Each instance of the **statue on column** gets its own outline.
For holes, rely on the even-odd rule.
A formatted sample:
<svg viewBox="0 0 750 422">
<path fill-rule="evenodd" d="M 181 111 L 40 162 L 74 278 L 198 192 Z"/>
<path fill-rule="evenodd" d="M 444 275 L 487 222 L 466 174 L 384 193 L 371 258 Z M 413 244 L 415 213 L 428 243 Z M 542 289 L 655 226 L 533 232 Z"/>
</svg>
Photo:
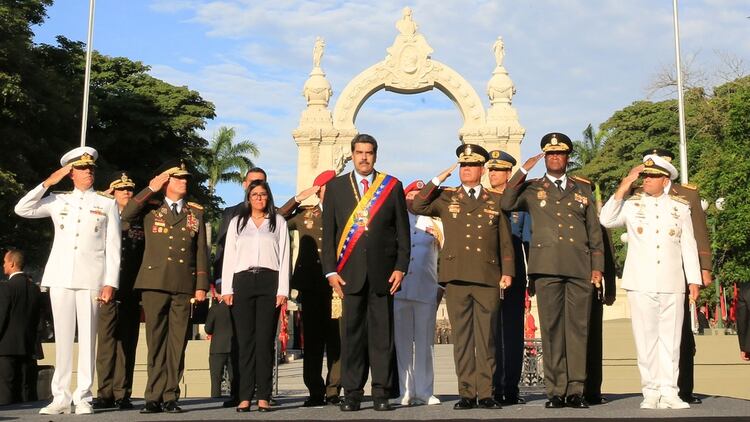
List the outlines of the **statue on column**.
<svg viewBox="0 0 750 422">
<path fill-rule="evenodd" d="M 396 23 L 396 27 L 402 35 L 411 36 L 416 34 L 418 28 L 416 24 L 412 19 L 412 9 L 406 6 L 402 11 L 402 19 Z"/>
<path fill-rule="evenodd" d="M 504 48 L 504 43 L 503 39 L 500 35 L 496 41 L 493 45 L 493 51 L 496 59 L 497 67 L 502 67 L 505 53 Z"/>
<path fill-rule="evenodd" d="M 315 42 L 313 52 L 313 68 L 320 68 L 320 65 L 323 54 L 324 53 L 325 43 L 322 37 L 318 36 Z"/>
</svg>

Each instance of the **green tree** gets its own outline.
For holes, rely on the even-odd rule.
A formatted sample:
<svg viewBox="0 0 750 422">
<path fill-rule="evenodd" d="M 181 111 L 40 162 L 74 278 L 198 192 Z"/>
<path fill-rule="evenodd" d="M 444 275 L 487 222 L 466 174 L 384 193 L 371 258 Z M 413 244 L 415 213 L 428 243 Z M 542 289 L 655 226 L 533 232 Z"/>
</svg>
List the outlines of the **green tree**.
<svg viewBox="0 0 750 422">
<path fill-rule="evenodd" d="M 571 174 L 575 174 L 591 162 L 598 156 L 601 151 L 604 144 L 604 132 L 596 132 L 591 123 L 582 131 L 583 140 L 573 140 L 573 151 L 570 156 L 570 160 L 568 166 L 568 170 Z M 602 201 L 599 182 L 595 180 L 593 181 L 594 189 L 594 193 L 597 209 L 600 210 L 602 206 Z"/>
<path fill-rule="evenodd" d="M 233 142 L 236 134 L 235 129 L 222 126 L 213 137 L 208 148 L 209 153 L 202 156 L 199 165 L 199 169 L 202 173 L 207 175 L 207 186 L 210 194 L 214 196 L 216 185 L 220 182 L 231 182 L 242 183 L 245 175 L 250 168 L 255 166 L 250 156 L 258 158 L 259 152 L 258 147 L 254 142 L 247 140 Z M 209 220 L 206 225 L 209 246 L 212 240 L 212 224 Z"/>
</svg>

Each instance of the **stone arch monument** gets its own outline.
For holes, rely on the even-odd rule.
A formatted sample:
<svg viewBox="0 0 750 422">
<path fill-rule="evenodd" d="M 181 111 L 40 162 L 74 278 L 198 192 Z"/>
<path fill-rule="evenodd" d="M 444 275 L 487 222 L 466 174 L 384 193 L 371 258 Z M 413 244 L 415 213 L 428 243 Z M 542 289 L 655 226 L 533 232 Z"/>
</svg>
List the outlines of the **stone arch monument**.
<svg viewBox="0 0 750 422">
<path fill-rule="evenodd" d="M 318 36 L 313 49 L 313 68 L 303 90 L 308 106 L 302 113 L 299 125 L 292 133 L 298 149 L 297 184 L 298 191 L 310 186 L 315 176 L 324 170 L 333 169 L 339 174 L 351 157 L 350 148 L 351 139 L 358 134 L 355 124 L 358 111 L 369 97 L 382 89 L 402 94 L 416 94 L 437 88 L 453 101 L 463 118 L 463 125 L 458 131 L 458 139 L 462 142 L 479 144 L 488 149 L 501 149 L 513 155 L 516 159 L 520 159 L 520 145 L 526 130 L 519 124 L 517 111 L 511 106 L 515 88 L 503 64 L 505 55 L 504 42 L 500 36 L 491 47 L 497 63 L 486 88 L 491 106 L 486 110 L 476 90 L 458 73 L 448 66 L 431 58 L 432 49 L 412 18 L 412 10 L 408 7 L 403 10 L 402 18 L 395 24 L 398 31 L 394 42 L 386 51 L 385 59 L 367 68 L 349 82 L 338 98 L 332 114 L 328 107 L 333 91 L 320 65 L 326 43 Z"/>
</svg>

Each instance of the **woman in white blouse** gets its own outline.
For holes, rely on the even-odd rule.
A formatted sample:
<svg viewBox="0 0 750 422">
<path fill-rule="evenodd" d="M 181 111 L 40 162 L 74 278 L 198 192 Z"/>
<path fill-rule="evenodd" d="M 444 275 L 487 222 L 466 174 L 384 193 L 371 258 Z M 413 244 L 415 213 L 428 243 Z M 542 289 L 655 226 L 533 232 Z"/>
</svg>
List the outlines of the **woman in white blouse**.
<svg viewBox="0 0 750 422">
<path fill-rule="evenodd" d="M 231 307 L 239 349 L 239 404 L 236 410 L 240 412 L 248 412 L 253 395 L 258 398 L 258 411 L 270 411 L 269 401 L 271 397 L 275 334 L 280 309 L 287 299 L 289 288 L 290 252 L 287 224 L 283 217 L 276 213 L 270 188 L 266 182 L 257 179 L 249 185 L 244 206 L 241 212 L 231 220 L 227 233 L 222 271 L 225 276 L 221 288 L 222 299 Z"/>
</svg>

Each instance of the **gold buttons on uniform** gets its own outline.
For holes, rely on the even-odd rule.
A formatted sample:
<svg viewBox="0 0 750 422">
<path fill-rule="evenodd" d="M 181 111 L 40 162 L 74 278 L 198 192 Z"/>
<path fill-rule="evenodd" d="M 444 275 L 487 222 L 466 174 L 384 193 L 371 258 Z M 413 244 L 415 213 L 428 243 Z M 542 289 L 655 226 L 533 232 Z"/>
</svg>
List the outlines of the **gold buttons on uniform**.
<svg viewBox="0 0 750 422">
<path fill-rule="evenodd" d="M 466 234 L 466 238 L 470 238 L 472 236 L 470 234 Z"/>
<path fill-rule="evenodd" d="M 556 213 L 557 216 L 561 216 L 561 213 L 559 212 Z"/>
<path fill-rule="evenodd" d="M 466 250 L 470 250 L 470 247 L 468 246 L 465 247 Z"/>
<path fill-rule="evenodd" d="M 185 231 L 186 231 L 186 228 L 184 227 L 180 230 Z"/>
<path fill-rule="evenodd" d="M 563 237 L 561 236 L 560 235 L 559 240 L 563 240 Z"/>
<path fill-rule="evenodd" d="M 558 227 L 562 228 L 563 226 L 563 224 L 558 224 Z"/>
<path fill-rule="evenodd" d="M 169 238 L 171 241 L 173 238 L 173 236 L 170 235 Z"/>
<path fill-rule="evenodd" d="M 481 249 L 479 248 L 476 249 L 477 252 L 481 252 Z"/>
<path fill-rule="evenodd" d="M 574 239 L 572 238 L 568 239 L 571 241 L 569 242 L 574 242 Z"/>
<path fill-rule="evenodd" d="M 183 259 L 181 259 L 180 258 L 179 263 L 184 263 Z"/>
<path fill-rule="evenodd" d="M 168 249 L 171 250 L 172 250 L 172 246 L 169 246 Z"/>
<path fill-rule="evenodd" d="M 170 257 L 167 258 L 169 262 L 170 261 L 173 259 Z"/>
<path fill-rule="evenodd" d="M 569 229 L 574 229 L 574 226 L 570 225 L 572 226 L 569 226 Z"/>
<path fill-rule="evenodd" d="M 187 250 L 185 248 L 181 248 L 181 251 L 184 252 Z"/>
</svg>

